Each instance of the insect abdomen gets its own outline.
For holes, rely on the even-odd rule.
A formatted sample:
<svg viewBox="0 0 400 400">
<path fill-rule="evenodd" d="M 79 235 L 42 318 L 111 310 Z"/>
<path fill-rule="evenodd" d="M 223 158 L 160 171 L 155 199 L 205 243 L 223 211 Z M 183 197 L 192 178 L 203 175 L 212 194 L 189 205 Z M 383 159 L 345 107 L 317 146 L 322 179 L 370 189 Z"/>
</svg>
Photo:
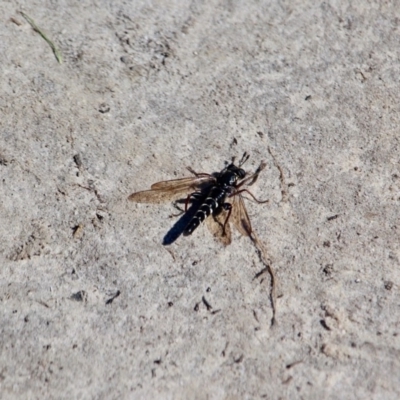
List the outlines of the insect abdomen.
<svg viewBox="0 0 400 400">
<path fill-rule="evenodd" d="M 219 207 L 226 195 L 225 191 L 218 187 L 214 187 L 210 192 L 193 217 L 186 228 L 185 227 L 184 235 L 188 235 L 192 234 L 195 229 L 215 210 Z"/>
</svg>

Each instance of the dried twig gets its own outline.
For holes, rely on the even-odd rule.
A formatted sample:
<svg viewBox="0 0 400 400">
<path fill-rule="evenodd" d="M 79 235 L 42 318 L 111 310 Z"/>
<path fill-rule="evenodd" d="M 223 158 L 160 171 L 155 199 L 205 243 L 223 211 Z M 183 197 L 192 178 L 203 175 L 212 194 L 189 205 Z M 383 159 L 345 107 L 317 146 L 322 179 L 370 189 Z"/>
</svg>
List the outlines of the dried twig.
<svg viewBox="0 0 400 400">
<path fill-rule="evenodd" d="M 45 34 L 28 15 L 23 12 L 20 12 L 21 14 L 32 27 L 36 32 L 40 34 L 45 41 L 50 45 L 57 60 L 61 65 L 62 62 L 62 56 L 60 52 L 53 42 L 48 38 Z"/>
<path fill-rule="evenodd" d="M 249 235 L 252 241 L 255 246 L 261 261 L 264 265 L 270 276 L 271 282 L 271 292 L 270 297 L 272 309 L 272 313 L 271 326 L 275 325 L 276 319 L 276 280 L 274 272 L 268 260 L 266 255 L 266 251 L 263 244 L 258 238 L 254 231 Z"/>
</svg>

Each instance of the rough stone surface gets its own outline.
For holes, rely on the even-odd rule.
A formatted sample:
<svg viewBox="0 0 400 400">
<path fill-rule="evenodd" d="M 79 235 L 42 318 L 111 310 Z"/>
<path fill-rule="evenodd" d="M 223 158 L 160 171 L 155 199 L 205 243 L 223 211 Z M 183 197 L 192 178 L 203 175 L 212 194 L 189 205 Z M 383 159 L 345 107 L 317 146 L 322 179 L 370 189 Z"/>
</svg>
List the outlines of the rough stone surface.
<svg viewBox="0 0 400 400">
<path fill-rule="evenodd" d="M 366 1 L 193 1 L 1 1 L 0 50 L 1 57 L 0 104 L 0 262 L 0 397 L 6 399 L 111 399 L 115 398 L 203 399 L 400 399 L 400 272 L 399 62 L 400 24 L 397 2 Z M 232 245 L 223 248 L 202 225 L 191 237 L 181 238 L 168 247 L 160 243 L 174 223 L 172 204 L 144 205 L 127 202 L 128 195 L 157 181 L 187 176 L 186 165 L 203 172 L 219 171 L 233 154 L 240 156 L 246 149 L 252 156 L 246 167 L 253 171 L 262 159 L 268 165 L 252 190 L 257 197 L 271 199 L 267 205 L 246 202 L 254 229 L 264 244 L 277 278 L 277 322 L 271 328 L 270 276 L 253 277 L 264 268 L 251 241 L 235 232 Z M 58 64 L 49 46 L 18 12 L 28 14 L 60 48 L 65 62 Z"/>
</svg>

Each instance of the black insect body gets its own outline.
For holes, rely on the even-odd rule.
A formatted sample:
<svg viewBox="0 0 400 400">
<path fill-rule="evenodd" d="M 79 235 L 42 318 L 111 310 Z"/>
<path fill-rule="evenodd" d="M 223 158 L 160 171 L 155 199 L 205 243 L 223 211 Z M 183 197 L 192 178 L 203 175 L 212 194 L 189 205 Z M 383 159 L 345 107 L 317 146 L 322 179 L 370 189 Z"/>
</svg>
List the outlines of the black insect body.
<svg viewBox="0 0 400 400">
<path fill-rule="evenodd" d="M 186 196 L 185 207 L 186 212 L 190 201 L 198 207 L 194 215 L 183 229 L 183 235 L 190 235 L 205 220 L 208 228 L 214 236 L 227 246 L 231 241 L 231 235 L 229 223 L 230 217 L 235 227 L 243 235 L 250 236 L 252 231 L 251 224 L 244 203 L 242 193 L 247 192 L 257 203 L 264 203 L 268 201 L 258 201 L 243 185 L 250 186 L 255 183 L 260 172 L 265 168 L 266 164 L 262 162 L 255 173 L 246 178 L 246 173 L 241 167 L 250 157 L 245 153 L 237 167 L 233 161 L 220 172 L 213 174 L 197 173 L 190 168 L 187 169 L 195 176 L 179 179 L 159 182 L 152 185 L 150 190 L 133 193 L 129 196 L 129 200 L 140 203 L 160 203 L 167 200 L 180 199 Z"/>
<path fill-rule="evenodd" d="M 225 202 L 226 198 L 234 193 L 237 180 L 245 177 L 246 173 L 243 169 L 236 167 L 233 163 L 215 177 L 216 181 L 215 183 L 211 188 L 206 198 L 201 205 L 195 215 L 184 230 L 184 235 L 190 235 L 208 216 L 214 212 L 221 211 L 221 209 L 228 211 L 228 215 L 226 218 L 226 222 L 228 221 L 232 211 L 232 204 Z"/>
</svg>

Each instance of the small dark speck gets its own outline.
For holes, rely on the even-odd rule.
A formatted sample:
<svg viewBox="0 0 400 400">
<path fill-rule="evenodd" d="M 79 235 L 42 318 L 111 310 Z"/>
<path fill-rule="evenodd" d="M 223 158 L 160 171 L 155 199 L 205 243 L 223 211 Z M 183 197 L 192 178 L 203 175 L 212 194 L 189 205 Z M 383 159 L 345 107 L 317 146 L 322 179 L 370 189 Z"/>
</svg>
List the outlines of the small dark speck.
<svg viewBox="0 0 400 400">
<path fill-rule="evenodd" d="M 393 282 L 391 281 L 385 281 L 384 284 L 385 289 L 387 290 L 391 290 L 393 287 Z"/>
<path fill-rule="evenodd" d="M 72 236 L 76 239 L 78 239 L 82 237 L 83 233 L 83 226 L 82 224 L 78 224 L 72 228 Z"/>
<path fill-rule="evenodd" d="M 117 291 L 111 298 L 107 300 L 105 304 L 108 305 L 112 303 L 116 298 L 120 296 L 121 293 L 118 289 Z"/>
<path fill-rule="evenodd" d="M 49 305 L 44 302 L 39 300 L 38 303 L 42 305 L 47 308 L 50 308 Z"/>
<path fill-rule="evenodd" d="M 206 292 L 211 292 L 211 288 L 209 286 L 206 290 Z"/>
<path fill-rule="evenodd" d="M 73 156 L 73 159 L 77 167 L 80 168 L 82 165 L 82 160 L 80 155 L 78 154 L 77 154 Z"/>
<path fill-rule="evenodd" d="M 162 361 L 161 359 L 157 359 L 153 361 L 155 362 L 154 363 L 158 365 L 160 365 Z"/>
<path fill-rule="evenodd" d="M 260 131 L 259 131 L 257 133 L 262 139 L 264 135 L 264 133 Z"/>
<path fill-rule="evenodd" d="M 27 316 L 25 316 L 24 321 L 25 323 L 29 322 L 29 317 Z"/>
<path fill-rule="evenodd" d="M 330 247 L 331 243 L 330 245 L 330 241 L 324 241 L 323 244 L 324 247 Z"/>
<path fill-rule="evenodd" d="M 12 17 L 11 16 L 10 21 L 19 26 L 21 26 L 21 22 L 16 19 Z"/>
<path fill-rule="evenodd" d="M 257 279 L 261 276 L 266 272 L 268 271 L 268 267 L 266 267 L 261 270 L 262 271 L 257 272 L 253 278 L 253 280 Z"/>
<path fill-rule="evenodd" d="M 241 356 L 240 354 L 240 357 L 239 357 L 233 361 L 236 363 L 239 363 L 243 361 L 244 358 L 243 353 Z"/>
<path fill-rule="evenodd" d="M 0 165 L 7 166 L 8 164 L 8 160 L 4 157 L 1 155 L 0 156 Z"/>
<path fill-rule="evenodd" d="M 192 264 L 192 266 L 194 266 L 198 264 L 198 261 L 193 261 Z"/>
<path fill-rule="evenodd" d="M 12 313 L 15 314 L 19 311 L 16 310 L 13 310 Z"/>
<path fill-rule="evenodd" d="M 302 363 L 302 360 L 298 360 L 296 361 L 295 361 L 291 363 L 286 365 L 286 369 L 290 369 L 299 364 Z"/>
<path fill-rule="evenodd" d="M 203 303 L 206 307 L 209 312 L 212 308 L 212 307 L 205 298 L 203 295 L 202 299 Z"/>
<path fill-rule="evenodd" d="M 71 295 L 70 299 L 73 300 L 80 302 L 84 301 L 86 297 L 86 292 L 83 290 L 81 290 Z"/>
<path fill-rule="evenodd" d="M 337 214 L 332 216 L 331 216 L 327 218 L 327 221 L 331 221 L 336 219 L 340 216 Z"/>
<path fill-rule="evenodd" d="M 168 306 L 171 307 L 175 304 L 171 301 L 169 303 L 168 301 Z"/>
<path fill-rule="evenodd" d="M 104 216 L 100 215 L 102 214 L 96 213 L 96 216 L 100 222 L 101 221 L 104 219 Z"/>
<path fill-rule="evenodd" d="M 305 98 L 305 102 L 306 101 L 310 100 L 312 96 L 311 95 L 307 95 Z"/>
<path fill-rule="evenodd" d="M 98 111 L 103 114 L 106 113 L 108 113 L 110 110 L 110 105 L 109 107 L 106 103 L 102 103 L 99 107 Z"/>
<path fill-rule="evenodd" d="M 258 318 L 257 314 L 255 310 L 253 310 L 253 315 L 255 319 L 258 323 L 260 322 Z"/>
<path fill-rule="evenodd" d="M 327 324 L 326 324 L 325 320 L 320 320 L 320 323 L 323 328 L 329 331 L 331 330 Z"/>
<path fill-rule="evenodd" d="M 333 266 L 333 264 L 326 264 L 323 269 L 322 272 L 327 276 L 331 276 L 334 271 Z"/>
<path fill-rule="evenodd" d="M 195 308 L 194 306 L 194 311 L 197 311 L 195 312 L 199 311 L 199 303 L 196 303 Z"/>
</svg>

